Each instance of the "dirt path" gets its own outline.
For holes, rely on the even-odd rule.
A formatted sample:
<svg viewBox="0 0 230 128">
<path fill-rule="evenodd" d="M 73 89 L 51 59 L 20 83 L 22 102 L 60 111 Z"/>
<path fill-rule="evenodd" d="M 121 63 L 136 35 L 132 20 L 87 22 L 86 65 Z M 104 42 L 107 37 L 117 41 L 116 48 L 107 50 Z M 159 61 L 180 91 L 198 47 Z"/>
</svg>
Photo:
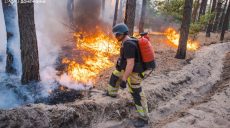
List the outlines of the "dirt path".
<svg viewBox="0 0 230 128">
<path fill-rule="evenodd" d="M 194 98 L 190 99 L 189 98 L 186 100 L 190 100 L 190 104 L 175 104 L 177 108 L 178 107 L 183 109 L 181 109 L 173 112 L 159 119 L 152 122 L 151 126 L 155 128 L 179 128 L 177 127 L 184 128 L 229 128 L 230 126 L 230 92 L 230 54 L 229 52 L 226 56 L 224 64 L 222 77 L 220 82 L 216 83 L 214 87 L 207 93 L 201 96 L 195 96 Z M 155 111 L 153 112 L 151 117 L 153 120 Z M 171 102 L 166 105 L 171 104 L 173 103 Z M 162 108 L 165 106 L 161 107 Z"/>
<path fill-rule="evenodd" d="M 223 70 L 220 81 L 215 84 L 216 85 L 210 86 L 205 85 L 197 88 L 186 88 L 180 93 L 170 100 L 164 103 L 155 109 L 150 113 L 150 125 L 144 128 L 229 128 L 230 126 L 230 94 L 230 53 L 227 53 L 223 63 Z M 116 121 L 110 121 L 104 122 L 96 126 L 95 128 L 134 128 L 130 119 L 125 119 L 120 122 Z"/>
</svg>

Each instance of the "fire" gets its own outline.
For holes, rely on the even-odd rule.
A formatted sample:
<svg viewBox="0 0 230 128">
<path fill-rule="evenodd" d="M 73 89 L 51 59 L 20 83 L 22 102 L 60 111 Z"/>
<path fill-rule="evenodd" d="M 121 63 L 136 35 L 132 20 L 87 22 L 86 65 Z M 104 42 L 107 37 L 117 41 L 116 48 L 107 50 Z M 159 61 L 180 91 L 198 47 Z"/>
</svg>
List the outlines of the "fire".
<svg viewBox="0 0 230 128">
<path fill-rule="evenodd" d="M 84 51 L 84 54 L 76 56 L 78 59 L 79 57 L 81 61 L 72 60 L 68 58 L 64 58 L 61 63 L 68 64 L 67 71 L 68 75 L 72 77 L 76 82 L 84 84 L 90 84 L 95 83 L 95 81 L 97 77 L 100 73 L 106 69 L 111 67 L 114 66 L 114 62 L 112 62 L 111 57 L 115 56 L 119 54 L 119 44 L 112 38 L 101 30 L 97 30 L 96 34 L 95 32 L 90 34 L 85 32 L 74 33 L 74 37 L 76 41 L 76 45 L 75 49 L 80 51 Z"/>
<path fill-rule="evenodd" d="M 171 43 L 175 46 L 178 47 L 179 43 L 179 39 L 180 37 L 179 33 L 175 32 L 177 31 L 172 28 L 168 28 L 164 33 L 164 36 L 165 34 L 167 38 L 170 42 Z M 194 41 L 190 39 L 188 39 L 187 44 L 187 49 L 190 50 L 197 50 L 199 46 L 199 43 L 196 41 Z"/>
</svg>

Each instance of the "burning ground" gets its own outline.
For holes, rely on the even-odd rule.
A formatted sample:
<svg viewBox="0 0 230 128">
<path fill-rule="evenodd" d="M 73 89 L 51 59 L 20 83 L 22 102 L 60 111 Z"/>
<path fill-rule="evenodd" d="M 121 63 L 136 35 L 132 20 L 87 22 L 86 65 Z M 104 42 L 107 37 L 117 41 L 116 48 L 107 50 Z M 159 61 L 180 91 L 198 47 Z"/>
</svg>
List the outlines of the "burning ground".
<svg viewBox="0 0 230 128">
<path fill-rule="evenodd" d="M 72 81 L 76 81 L 76 83 L 85 85 L 89 85 L 93 86 L 97 88 L 105 88 L 107 82 L 112 69 L 113 70 L 119 53 L 120 43 L 115 40 L 113 36 L 102 31 L 104 30 L 97 25 L 96 31 L 90 32 L 77 32 L 73 33 L 74 41 L 74 45 L 70 46 L 66 46 L 63 50 L 64 51 L 61 55 L 61 65 L 59 69 L 62 73 L 64 69 L 64 74 L 71 77 Z M 151 40 L 157 54 L 157 58 L 159 60 L 167 58 L 168 59 L 173 58 L 177 48 L 179 39 L 179 35 L 177 31 L 173 28 L 169 27 L 163 33 L 157 32 L 150 32 Z M 194 51 L 198 49 L 200 45 L 198 41 L 189 39 L 188 46 L 188 59 L 191 59 Z M 166 71 L 171 66 L 165 66 Z M 158 57 L 158 55 L 164 55 L 162 57 Z M 177 66 L 174 65 L 175 71 Z M 176 60 L 175 58 L 170 60 Z M 163 65 L 160 62 L 159 65 Z M 138 35 L 135 36 L 138 37 Z"/>
</svg>

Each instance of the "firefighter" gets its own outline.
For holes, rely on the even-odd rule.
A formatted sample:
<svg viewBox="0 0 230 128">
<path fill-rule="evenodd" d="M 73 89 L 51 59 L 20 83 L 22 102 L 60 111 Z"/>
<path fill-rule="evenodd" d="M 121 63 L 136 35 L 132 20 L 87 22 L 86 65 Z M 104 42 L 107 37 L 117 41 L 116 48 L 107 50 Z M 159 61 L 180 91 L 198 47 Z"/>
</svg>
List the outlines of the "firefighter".
<svg viewBox="0 0 230 128">
<path fill-rule="evenodd" d="M 121 23 L 113 27 L 113 32 L 116 38 L 120 43 L 121 41 L 120 56 L 118 60 L 117 59 L 116 69 L 112 74 L 110 78 L 109 85 L 108 83 L 107 95 L 113 97 L 114 99 L 117 95 L 119 88 L 124 89 L 127 87 L 133 98 L 133 100 L 139 116 L 135 122 L 134 121 L 134 126 L 139 127 L 143 127 L 148 124 L 148 114 L 147 101 L 144 92 L 142 91 L 141 82 L 143 78 L 143 71 L 144 71 L 141 65 L 140 53 L 139 52 L 138 48 L 137 43 L 135 43 L 136 40 L 132 38 L 128 35 L 128 28 L 125 24 Z"/>
</svg>

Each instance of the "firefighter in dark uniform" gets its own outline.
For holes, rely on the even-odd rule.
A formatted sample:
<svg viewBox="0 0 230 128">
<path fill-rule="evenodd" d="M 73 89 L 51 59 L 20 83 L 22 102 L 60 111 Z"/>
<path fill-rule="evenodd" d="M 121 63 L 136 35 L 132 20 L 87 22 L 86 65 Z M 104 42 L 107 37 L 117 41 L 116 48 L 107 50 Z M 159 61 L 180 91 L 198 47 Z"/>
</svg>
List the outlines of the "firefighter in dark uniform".
<svg viewBox="0 0 230 128">
<path fill-rule="evenodd" d="M 128 85 L 128 89 L 132 96 L 135 104 L 135 106 L 139 115 L 138 119 L 133 124 L 137 127 L 144 127 L 147 123 L 148 125 L 148 114 L 147 101 L 144 93 L 140 84 L 141 84 L 143 73 L 143 69 L 141 65 L 140 59 L 140 55 L 137 44 L 135 41 L 138 41 L 132 38 L 128 35 L 128 28 L 125 24 L 121 23 L 123 24 L 117 24 L 117 25 L 113 27 L 113 32 L 117 40 L 121 43 L 120 56 L 117 62 L 116 69 L 112 74 L 108 85 L 107 95 L 111 96 L 112 97 L 116 97 L 119 89 L 120 88 L 124 89 Z"/>
</svg>

